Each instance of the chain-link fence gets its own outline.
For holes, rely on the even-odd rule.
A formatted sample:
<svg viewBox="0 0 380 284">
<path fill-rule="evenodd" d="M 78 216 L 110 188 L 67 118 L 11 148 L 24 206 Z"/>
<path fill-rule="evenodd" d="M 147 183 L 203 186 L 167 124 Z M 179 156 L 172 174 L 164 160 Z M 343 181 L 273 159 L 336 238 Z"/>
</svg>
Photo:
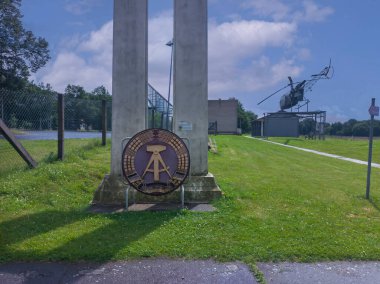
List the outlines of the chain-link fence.
<svg viewBox="0 0 380 284">
<path fill-rule="evenodd" d="M 29 90 L 19 91 L 13 91 L 0 89 L 0 117 L 8 128 L 10 128 L 17 138 L 23 145 L 33 158 L 38 162 L 57 155 L 58 147 L 57 147 L 59 119 L 58 110 L 58 101 L 59 94 L 53 91 L 37 89 L 36 91 Z M 102 139 L 102 135 L 103 125 L 106 124 L 107 134 L 108 138 L 112 129 L 112 104 L 111 97 L 103 98 L 89 96 L 85 99 L 75 97 L 68 95 L 64 95 L 64 138 L 68 139 L 81 138 L 86 139 L 91 138 Z M 147 127 L 152 128 L 162 128 L 171 130 L 172 126 L 173 106 L 168 101 L 153 88 L 149 84 L 148 91 L 148 108 Z M 4 137 L 0 130 L 0 174 L 16 169 L 25 168 L 26 164 Z"/>
<path fill-rule="evenodd" d="M 13 91 L 0 89 L 0 117 L 3 121 L 34 159 L 39 162 L 45 159 L 49 159 L 57 155 L 58 123 L 58 94 L 49 90 L 29 91 Z M 104 111 L 102 107 L 102 100 L 98 99 L 80 99 L 67 97 L 64 101 L 64 119 L 65 139 L 78 138 L 92 138 L 101 139 L 102 135 L 102 115 Z M 0 130 L 0 174 L 17 169 L 22 169 L 26 167 L 26 164 L 16 151 L 4 137 Z M 107 128 L 111 131 L 111 102 L 107 100 L 106 107 L 108 115 L 107 124 Z"/>
<path fill-rule="evenodd" d="M 50 155 L 53 150 L 54 143 L 43 143 L 39 145 L 33 145 L 32 140 L 40 139 L 38 133 L 46 133 L 57 128 L 57 94 L 53 92 L 45 90 L 33 92 L 34 91 L 13 91 L 0 89 L 0 117 L 8 128 L 10 128 L 17 138 L 31 154 L 35 160 L 41 160 Z M 25 168 L 26 164 L 9 142 L 4 139 L 3 135 L 0 135 L 0 174 L 16 169 Z"/>
</svg>

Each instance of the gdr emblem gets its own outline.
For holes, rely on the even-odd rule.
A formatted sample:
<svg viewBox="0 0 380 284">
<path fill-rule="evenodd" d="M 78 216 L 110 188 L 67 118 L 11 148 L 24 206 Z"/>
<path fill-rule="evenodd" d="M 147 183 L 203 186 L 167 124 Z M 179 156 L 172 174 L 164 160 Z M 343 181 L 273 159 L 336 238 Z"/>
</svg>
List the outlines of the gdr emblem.
<svg viewBox="0 0 380 284">
<path fill-rule="evenodd" d="M 138 133 L 130 139 L 124 149 L 122 157 L 122 166 L 123 174 L 129 184 L 137 190 L 145 194 L 152 195 L 163 195 L 171 192 L 180 187 L 189 174 L 190 162 L 189 152 L 183 140 L 173 133 L 162 129 L 149 129 Z"/>
</svg>

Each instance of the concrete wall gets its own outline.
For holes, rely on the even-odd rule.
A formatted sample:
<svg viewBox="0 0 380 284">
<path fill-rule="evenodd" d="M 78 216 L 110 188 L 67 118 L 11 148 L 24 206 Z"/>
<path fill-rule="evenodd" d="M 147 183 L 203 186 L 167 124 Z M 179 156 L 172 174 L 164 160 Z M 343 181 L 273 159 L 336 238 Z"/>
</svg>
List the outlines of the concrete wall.
<svg viewBox="0 0 380 284">
<path fill-rule="evenodd" d="M 209 123 L 217 121 L 217 129 L 218 133 L 230 133 L 235 134 L 237 133 L 238 113 L 237 111 L 238 107 L 238 100 L 208 100 L 208 119 Z"/>
</svg>

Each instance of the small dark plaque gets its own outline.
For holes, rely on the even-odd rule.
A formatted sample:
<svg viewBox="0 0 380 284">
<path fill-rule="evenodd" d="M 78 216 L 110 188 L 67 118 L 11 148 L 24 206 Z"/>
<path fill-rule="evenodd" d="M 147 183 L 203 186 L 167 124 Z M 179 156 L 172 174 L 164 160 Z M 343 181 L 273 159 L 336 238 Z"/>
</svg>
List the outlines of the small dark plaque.
<svg viewBox="0 0 380 284">
<path fill-rule="evenodd" d="M 130 139 L 124 149 L 122 157 L 122 166 L 123 174 L 128 183 L 137 190 L 145 194 L 158 196 L 170 193 L 182 185 L 189 173 L 190 163 L 190 157 L 188 149 L 182 139 L 175 134 L 169 131 L 161 129 L 147 129 L 137 134 Z"/>
</svg>

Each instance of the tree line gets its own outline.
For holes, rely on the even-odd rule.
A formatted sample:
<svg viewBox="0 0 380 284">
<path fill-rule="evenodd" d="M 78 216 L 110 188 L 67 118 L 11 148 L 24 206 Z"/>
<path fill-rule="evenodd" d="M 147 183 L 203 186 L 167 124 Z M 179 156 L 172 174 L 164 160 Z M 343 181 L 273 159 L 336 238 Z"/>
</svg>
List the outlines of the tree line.
<svg viewBox="0 0 380 284">
<path fill-rule="evenodd" d="M 324 132 L 326 135 L 341 136 L 347 136 L 368 137 L 369 133 L 370 120 L 362 120 L 350 119 L 346 122 L 342 122 L 326 123 L 324 126 Z M 300 134 L 307 135 L 315 131 L 315 121 L 312 119 L 305 119 L 300 122 Z M 373 126 L 373 130 L 374 136 L 380 136 L 380 120 L 374 120 Z"/>
</svg>

